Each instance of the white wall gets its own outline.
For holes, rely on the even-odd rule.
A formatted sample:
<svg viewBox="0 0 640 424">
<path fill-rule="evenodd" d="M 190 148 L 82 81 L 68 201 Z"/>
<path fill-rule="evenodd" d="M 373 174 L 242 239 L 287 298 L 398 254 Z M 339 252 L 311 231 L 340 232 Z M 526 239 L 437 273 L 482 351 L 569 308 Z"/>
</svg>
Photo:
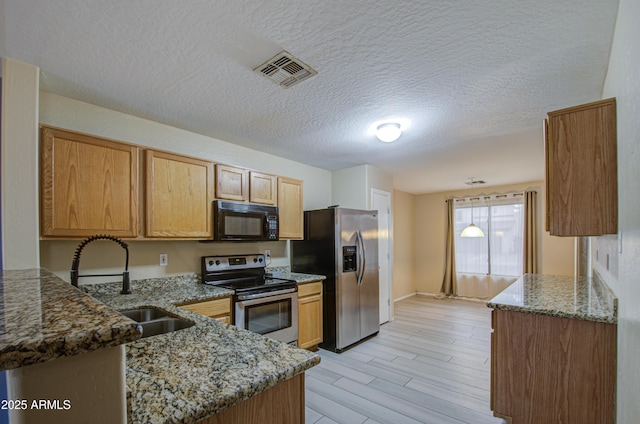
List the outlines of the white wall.
<svg viewBox="0 0 640 424">
<path fill-rule="evenodd" d="M 333 172 L 332 191 L 332 202 L 345 208 L 371 210 L 371 189 L 376 189 L 388 192 L 393 194 L 393 175 L 379 168 L 369 165 L 362 165 Z"/>
<path fill-rule="evenodd" d="M 340 170 L 333 172 L 332 187 L 332 203 L 344 208 L 357 209 L 368 209 L 368 201 L 366 189 L 366 165 L 359 166 Z"/>
<path fill-rule="evenodd" d="M 637 398 L 640 391 L 640 196 L 640 112 L 640 12 L 640 2 L 636 0 L 620 0 L 618 14 L 608 72 L 603 91 L 603 98 L 617 97 L 619 228 L 619 239 L 615 236 L 592 238 L 592 261 L 594 269 L 603 277 L 619 299 L 618 322 L 618 352 L 617 423 L 637 423 L 640 416 L 640 403 Z M 609 271 L 606 266 L 606 253 L 610 256 Z M 597 251 L 599 258 L 594 258 Z"/>
<path fill-rule="evenodd" d="M 242 147 L 223 141 L 50 93 L 40 92 L 40 122 L 46 124 L 187 155 L 299 179 L 304 181 L 304 209 L 323 208 L 331 204 L 331 172 L 275 156 Z M 272 265 L 289 265 L 289 250 L 287 241 L 260 243 L 201 243 L 194 241 L 131 241 L 129 245 L 131 279 L 149 278 L 200 272 L 199 258 L 204 255 L 223 254 L 258 253 L 270 248 L 273 260 Z M 121 272 L 124 256 L 121 248 L 106 242 L 96 242 L 84 249 L 81 264 L 81 272 L 89 270 L 93 273 Z M 72 257 L 79 241 L 41 241 L 41 265 L 68 281 Z M 165 267 L 158 266 L 158 255 L 166 252 L 169 256 L 169 265 Z M 32 161 L 37 162 L 37 157 L 31 157 Z"/>
<path fill-rule="evenodd" d="M 38 133 L 37 135 L 39 71 L 37 67 L 2 57 L 2 120 L 1 124 L 2 136 L 1 168 L 2 198 L 2 248 L 4 269 L 17 269 L 34 268 L 39 266 L 38 187 Z"/>
</svg>

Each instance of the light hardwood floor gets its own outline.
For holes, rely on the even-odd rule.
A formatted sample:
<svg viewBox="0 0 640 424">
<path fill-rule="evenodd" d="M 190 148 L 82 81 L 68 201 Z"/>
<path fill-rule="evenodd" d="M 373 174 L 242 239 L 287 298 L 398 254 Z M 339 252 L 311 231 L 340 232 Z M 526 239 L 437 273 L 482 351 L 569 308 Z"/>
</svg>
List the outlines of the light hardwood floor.
<svg viewBox="0 0 640 424">
<path fill-rule="evenodd" d="M 375 424 L 380 423 L 399 424 L 434 423 L 502 424 L 503 420 L 493 417 L 489 407 L 490 367 L 490 311 L 484 303 L 456 300 L 440 300 L 422 296 L 415 296 L 395 303 L 395 320 L 382 326 L 379 335 L 341 354 L 320 350 L 321 363 L 306 372 L 306 424 L 357 423 Z"/>
</svg>

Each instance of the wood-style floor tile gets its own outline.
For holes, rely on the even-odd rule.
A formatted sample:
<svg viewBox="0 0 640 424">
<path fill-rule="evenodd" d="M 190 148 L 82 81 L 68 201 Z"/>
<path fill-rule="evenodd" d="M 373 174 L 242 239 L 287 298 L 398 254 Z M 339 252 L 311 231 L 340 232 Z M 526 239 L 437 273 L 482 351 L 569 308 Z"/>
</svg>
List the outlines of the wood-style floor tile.
<svg viewBox="0 0 640 424">
<path fill-rule="evenodd" d="M 494 417 L 489 409 L 490 349 L 490 311 L 484 303 L 414 296 L 395 303 L 395 320 L 382 326 L 379 335 L 341 354 L 320 350 L 321 363 L 307 372 L 306 385 L 306 419 L 309 424 L 387 424 L 417 424 L 421 423 L 448 424 L 462 423 L 475 424 L 504 424 L 503 420 Z"/>
</svg>

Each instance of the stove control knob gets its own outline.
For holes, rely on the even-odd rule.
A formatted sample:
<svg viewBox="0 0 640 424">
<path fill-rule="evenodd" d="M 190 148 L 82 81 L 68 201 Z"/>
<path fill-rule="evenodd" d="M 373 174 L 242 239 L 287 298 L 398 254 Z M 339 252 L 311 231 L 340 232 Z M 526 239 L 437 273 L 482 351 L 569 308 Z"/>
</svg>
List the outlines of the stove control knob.
<svg viewBox="0 0 640 424">
<path fill-rule="evenodd" d="M 213 266 L 214 262 L 215 261 L 211 260 L 208 262 L 209 266 Z"/>
<path fill-rule="evenodd" d="M 258 262 L 258 260 L 259 259 L 255 258 L 253 260 L 254 263 Z"/>
<path fill-rule="evenodd" d="M 260 264 L 261 263 L 263 262 L 263 258 L 261 256 L 259 259 Z"/>
<path fill-rule="evenodd" d="M 216 266 L 219 266 L 220 265 L 220 261 L 218 260 L 215 261 Z"/>
</svg>

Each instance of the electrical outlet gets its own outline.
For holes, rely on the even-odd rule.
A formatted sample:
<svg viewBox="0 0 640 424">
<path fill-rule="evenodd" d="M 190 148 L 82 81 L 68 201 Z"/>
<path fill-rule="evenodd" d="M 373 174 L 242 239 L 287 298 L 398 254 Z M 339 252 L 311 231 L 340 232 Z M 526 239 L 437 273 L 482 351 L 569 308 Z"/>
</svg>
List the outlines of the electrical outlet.
<svg viewBox="0 0 640 424">
<path fill-rule="evenodd" d="M 270 252 L 270 250 L 268 249 L 266 249 L 264 254 L 266 259 L 269 260 L 271 259 Z"/>
<path fill-rule="evenodd" d="M 167 266 L 168 264 L 168 254 L 160 254 L 159 257 L 159 265 L 162 266 Z"/>
</svg>

